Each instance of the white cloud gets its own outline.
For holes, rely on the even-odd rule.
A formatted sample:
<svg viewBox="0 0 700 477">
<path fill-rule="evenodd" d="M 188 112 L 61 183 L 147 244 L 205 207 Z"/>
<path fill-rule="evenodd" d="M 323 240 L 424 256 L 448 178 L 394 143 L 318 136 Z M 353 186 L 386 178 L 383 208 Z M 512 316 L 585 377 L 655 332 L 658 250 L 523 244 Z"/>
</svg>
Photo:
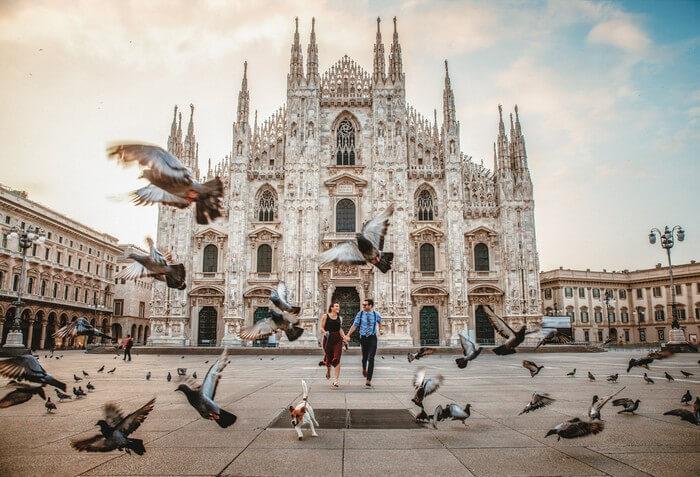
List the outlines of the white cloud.
<svg viewBox="0 0 700 477">
<path fill-rule="evenodd" d="M 611 19 L 600 22 L 592 28 L 587 37 L 588 41 L 592 43 L 614 46 L 623 50 L 634 52 L 644 51 L 649 46 L 651 42 L 646 33 L 629 19 Z"/>
</svg>

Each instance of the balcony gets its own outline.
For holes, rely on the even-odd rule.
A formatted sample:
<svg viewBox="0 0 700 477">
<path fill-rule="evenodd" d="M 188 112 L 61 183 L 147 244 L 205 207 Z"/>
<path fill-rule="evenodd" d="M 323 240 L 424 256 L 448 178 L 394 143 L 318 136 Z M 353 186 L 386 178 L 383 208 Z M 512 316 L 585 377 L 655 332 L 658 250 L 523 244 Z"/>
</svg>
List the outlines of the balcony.
<svg viewBox="0 0 700 477">
<path fill-rule="evenodd" d="M 468 273 L 468 277 L 467 277 L 470 282 L 477 282 L 482 281 L 486 282 L 490 281 L 497 282 L 499 278 L 499 272 L 494 270 L 484 271 L 477 271 L 469 270 Z"/>
</svg>

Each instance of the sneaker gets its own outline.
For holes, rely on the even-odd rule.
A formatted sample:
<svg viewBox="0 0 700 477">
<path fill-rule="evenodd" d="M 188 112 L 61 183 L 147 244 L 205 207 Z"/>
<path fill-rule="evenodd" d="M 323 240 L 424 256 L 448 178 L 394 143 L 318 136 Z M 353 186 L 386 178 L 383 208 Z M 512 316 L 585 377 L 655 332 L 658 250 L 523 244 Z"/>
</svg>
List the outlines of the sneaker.
<svg viewBox="0 0 700 477">
<path fill-rule="evenodd" d="M 370 388 L 372 387 L 372 385 L 370 381 L 366 381 L 365 386 L 365 387 Z"/>
<path fill-rule="evenodd" d="M 337 388 L 339 387 L 339 384 L 337 380 L 332 383 L 332 387 Z"/>
</svg>

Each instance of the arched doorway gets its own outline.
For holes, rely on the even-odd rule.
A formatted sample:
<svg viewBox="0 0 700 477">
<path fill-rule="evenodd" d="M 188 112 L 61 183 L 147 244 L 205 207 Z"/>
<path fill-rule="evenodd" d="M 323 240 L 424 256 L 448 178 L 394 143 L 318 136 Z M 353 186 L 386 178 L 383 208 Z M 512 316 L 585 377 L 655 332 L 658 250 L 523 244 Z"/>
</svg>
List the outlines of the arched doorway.
<svg viewBox="0 0 700 477">
<path fill-rule="evenodd" d="M 55 346 L 55 341 L 54 334 L 56 331 L 56 312 L 51 312 L 48 316 L 44 346 L 44 349 L 53 349 Z"/>
<path fill-rule="evenodd" d="M 198 346 L 216 346 L 217 312 L 215 308 L 210 306 L 204 306 L 199 312 L 198 329 L 197 342 Z"/>
<path fill-rule="evenodd" d="M 29 309 L 25 309 L 22 313 L 21 325 L 23 345 L 27 346 L 30 330 L 30 325 L 29 321 L 31 316 L 31 313 Z"/>
<path fill-rule="evenodd" d="M 143 339 L 144 344 L 146 344 L 149 336 L 150 336 L 150 331 L 149 326 L 145 326 L 144 330 L 144 334 Z"/>
<path fill-rule="evenodd" d="M 254 312 L 253 317 L 253 322 L 254 324 L 261 320 L 265 319 L 269 317 L 269 307 L 257 307 Z M 253 341 L 253 347 L 266 347 L 268 342 L 268 338 L 257 340 Z"/>
<path fill-rule="evenodd" d="M 618 340 L 618 333 L 616 328 L 610 328 L 609 331 L 609 339 L 613 340 L 616 343 Z"/>
<path fill-rule="evenodd" d="M 138 335 L 138 340 L 136 340 L 140 343 L 143 343 L 143 327 L 144 326 L 140 325 L 138 327 L 137 337 Z"/>
<path fill-rule="evenodd" d="M 332 296 L 331 303 L 339 303 L 340 307 L 340 316 L 342 319 L 342 326 L 344 331 L 347 332 L 351 326 L 355 316 L 360 310 L 360 297 L 355 287 L 336 287 Z M 351 344 L 359 345 L 359 333 L 357 330 L 351 337 Z"/>
<path fill-rule="evenodd" d="M 423 306 L 420 311 L 420 344 L 423 346 L 430 346 L 439 345 L 439 321 L 438 310 L 433 306 Z"/>
<path fill-rule="evenodd" d="M 476 340 L 478 344 L 495 344 L 495 335 L 493 327 L 489 319 L 487 314 L 482 305 L 478 305 L 475 310 L 475 322 Z"/>
<path fill-rule="evenodd" d="M 41 341 L 42 328 L 42 324 L 45 315 L 43 311 L 38 311 L 35 316 L 35 321 L 33 325 L 32 334 L 32 349 L 36 350 L 40 349 Z"/>
</svg>

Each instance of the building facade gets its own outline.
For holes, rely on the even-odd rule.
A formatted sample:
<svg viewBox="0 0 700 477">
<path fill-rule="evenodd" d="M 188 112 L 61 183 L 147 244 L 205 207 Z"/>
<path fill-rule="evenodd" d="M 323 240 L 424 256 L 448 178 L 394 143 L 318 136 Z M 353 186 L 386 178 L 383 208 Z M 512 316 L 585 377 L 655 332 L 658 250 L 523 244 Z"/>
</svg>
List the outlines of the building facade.
<svg viewBox="0 0 700 477">
<path fill-rule="evenodd" d="M 110 332 L 114 290 L 112 277 L 116 258 L 121 252 L 114 237 L 94 230 L 29 199 L 27 193 L 0 186 L 0 317 L 5 318 L 0 324 L 3 345 L 14 320 L 16 309 L 13 304 L 17 298 L 17 291 L 22 285 L 22 315 L 23 337 L 27 346 L 33 349 L 45 349 L 76 346 L 80 343 L 54 341 L 53 334 L 58 328 L 82 316 L 86 317 L 92 324 L 106 332 Z M 43 244 L 36 244 L 26 251 L 27 266 L 24 283 L 20 284 L 22 257 L 17 240 L 8 237 L 13 226 L 22 229 L 35 225 L 45 232 L 47 238 Z"/>
<path fill-rule="evenodd" d="M 113 338 L 120 339 L 130 334 L 136 344 L 145 344 L 150 333 L 150 303 L 153 290 L 153 279 L 149 277 L 144 277 L 136 280 L 114 279 L 114 291 L 112 327 L 114 333 Z M 146 251 L 133 244 L 120 244 L 121 253 L 116 259 L 115 274 L 130 265 L 132 261 L 127 257 L 131 253 L 146 255 Z"/>
<path fill-rule="evenodd" d="M 672 321 L 672 302 L 669 269 L 658 264 L 655 268 L 632 271 L 627 270 L 618 272 L 560 269 L 542 272 L 540 276 L 542 293 L 543 314 L 570 317 L 575 341 L 602 343 L 610 337 L 621 343 L 655 343 L 667 341 Z M 674 286 L 676 294 L 676 314 L 689 342 L 697 343 L 700 335 L 700 265 L 692 260 L 689 264 L 673 265 Z"/>
<path fill-rule="evenodd" d="M 188 289 L 172 291 L 159 282 L 154 284 L 151 343 L 184 345 L 239 344 L 238 330 L 267 315 L 270 292 L 281 279 L 288 283 L 302 309 L 301 322 L 307 332 L 292 345 L 317 345 L 318 318 L 331 302 L 339 301 L 346 329 L 364 297 L 374 298 L 387 326 L 380 345 L 448 344 L 465 328 L 483 344 L 495 339 L 482 306 L 488 304 L 512 323 L 540 322 L 541 310 L 532 185 L 517 105 L 507 131 L 499 105 L 492 171 L 460 151 L 460 129 L 450 77 L 445 63 L 441 122 L 435 110 L 431 123 L 406 101 L 401 47 L 395 18 L 392 41 L 386 56 L 378 18 L 370 72 L 345 55 L 321 74 L 313 20 L 304 63 L 297 22 L 292 42 L 286 104 L 260 124 L 255 113 L 252 125 L 246 62 L 232 130 L 230 154 L 200 174 L 192 104 L 187 132 L 183 133 L 181 114 L 176 106 L 167 147 L 202 180 L 218 176 L 225 182 L 225 218 L 205 226 L 196 225 L 192 211 L 160 206 L 157 244 L 188 267 Z M 395 253 L 393 269 L 384 275 L 368 266 L 319 264 L 316 255 L 341 241 L 352 239 L 363 223 L 393 202 L 396 207 L 384 248 Z"/>
</svg>

